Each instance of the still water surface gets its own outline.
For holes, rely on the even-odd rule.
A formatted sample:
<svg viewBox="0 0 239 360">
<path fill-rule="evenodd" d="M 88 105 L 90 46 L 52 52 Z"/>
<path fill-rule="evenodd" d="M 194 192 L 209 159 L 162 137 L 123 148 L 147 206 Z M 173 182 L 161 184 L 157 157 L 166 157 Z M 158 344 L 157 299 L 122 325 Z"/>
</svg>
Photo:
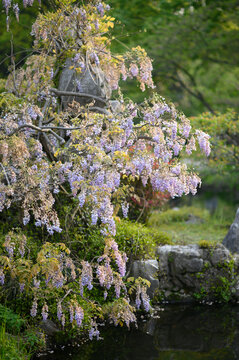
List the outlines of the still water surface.
<svg viewBox="0 0 239 360">
<path fill-rule="evenodd" d="M 155 318 L 144 320 L 139 324 L 139 328 L 130 330 L 119 328 L 111 328 L 101 332 L 105 341 L 96 341 L 90 342 L 78 348 L 74 348 L 68 347 L 40 357 L 41 360 L 235 360 L 239 359 L 239 305 L 231 306 L 182 306 L 167 306 L 160 310 Z"/>
</svg>

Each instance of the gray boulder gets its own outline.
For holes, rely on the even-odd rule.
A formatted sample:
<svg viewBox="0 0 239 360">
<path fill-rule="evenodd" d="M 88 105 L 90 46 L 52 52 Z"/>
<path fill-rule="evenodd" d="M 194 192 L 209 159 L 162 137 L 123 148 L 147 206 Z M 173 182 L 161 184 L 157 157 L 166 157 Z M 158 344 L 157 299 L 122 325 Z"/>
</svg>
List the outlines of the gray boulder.
<svg viewBox="0 0 239 360">
<path fill-rule="evenodd" d="M 230 228 L 227 234 L 222 243 L 225 247 L 233 253 L 239 253 L 239 207 L 237 210 L 235 219 Z"/>
<path fill-rule="evenodd" d="M 188 218 L 189 219 L 184 222 L 187 224 L 200 224 L 204 222 L 204 220 L 199 217 L 192 214 L 190 214 Z"/>
<path fill-rule="evenodd" d="M 177 245 L 176 246 L 170 245 L 166 245 L 158 247 L 157 252 L 159 264 L 159 275 L 160 285 L 159 285 L 162 290 L 170 290 L 174 291 L 186 288 L 193 288 L 195 284 L 195 279 L 191 275 L 202 271 L 204 264 L 202 257 L 203 253 L 202 249 L 197 245 L 192 244 L 192 245 L 183 246 Z"/>
<path fill-rule="evenodd" d="M 219 243 L 215 249 L 214 249 L 212 253 L 211 258 L 210 260 L 213 266 L 217 266 L 218 264 L 222 264 L 226 262 L 230 261 L 231 258 L 229 250 L 222 245 L 220 244 Z"/>
<path fill-rule="evenodd" d="M 59 330 L 55 323 L 51 320 L 49 319 L 45 319 L 47 320 L 42 320 L 40 324 L 40 328 L 47 334 L 45 335 L 52 336 L 56 333 L 60 331 Z"/>
<path fill-rule="evenodd" d="M 141 260 L 138 260 L 134 261 L 132 266 L 131 275 L 135 278 L 141 277 L 147 279 L 151 284 L 150 288 L 147 291 L 147 293 L 152 300 L 153 297 L 156 289 L 158 289 L 159 285 L 159 281 L 157 278 L 159 268 L 158 261 L 156 260 L 144 260 L 146 261 Z"/>
<path fill-rule="evenodd" d="M 156 254 L 158 255 L 159 263 L 159 270 L 167 275 L 170 272 L 179 273 L 183 273 L 186 271 L 192 272 L 196 272 L 200 271 L 203 265 L 203 260 L 201 259 L 202 255 L 202 251 L 198 245 L 191 244 L 193 245 L 182 246 L 178 245 L 175 246 L 171 245 L 166 245 L 158 247 Z"/>
</svg>

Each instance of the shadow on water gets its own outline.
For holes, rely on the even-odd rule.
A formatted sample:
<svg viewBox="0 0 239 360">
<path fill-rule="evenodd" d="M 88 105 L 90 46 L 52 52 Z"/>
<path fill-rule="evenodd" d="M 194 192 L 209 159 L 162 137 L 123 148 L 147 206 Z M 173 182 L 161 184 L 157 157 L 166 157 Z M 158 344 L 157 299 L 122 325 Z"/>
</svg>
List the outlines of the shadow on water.
<svg viewBox="0 0 239 360">
<path fill-rule="evenodd" d="M 90 342 L 78 348 L 70 348 L 40 357 L 41 360 L 233 360 L 239 359 L 239 306 L 182 306 L 176 305 L 174 306 L 167 306 L 158 312 L 158 316 L 149 319 L 140 323 L 138 330 L 134 329 L 129 330 L 122 328 L 109 328 L 102 332 L 105 341 L 96 341 Z"/>
</svg>

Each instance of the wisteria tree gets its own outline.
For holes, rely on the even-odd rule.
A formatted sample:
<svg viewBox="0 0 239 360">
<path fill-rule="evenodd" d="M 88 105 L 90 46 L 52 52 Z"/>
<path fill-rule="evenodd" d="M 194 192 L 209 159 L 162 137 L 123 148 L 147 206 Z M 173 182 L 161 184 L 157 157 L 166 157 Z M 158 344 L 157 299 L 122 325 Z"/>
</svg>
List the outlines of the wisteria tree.
<svg viewBox="0 0 239 360">
<path fill-rule="evenodd" d="M 25 292 L 33 297 L 31 314 L 34 318 L 40 311 L 44 320 L 48 315 L 48 299 L 53 297 L 56 305 L 58 318 L 64 328 L 66 321 L 80 327 L 84 325 L 88 327 L 90 338 L 99 334 L 94 317 L 105 315 L 116 324 L 135 322 L 134 308 L 130 304 L 125 282 L 127 255 L 119 251 L 115 238 L 116 198 L 126 218 L 129 205 L 126 200 L 125 180 L 140 179 L 145 187 L 149 182 L 154 189 L 169 193 L 173 197 L 196 192 L 201 179 L 183 163 L 184 155 L 188 156 L 196 149 L 196 142 L 208 157 L 210 151 L 209 136 L 200 130 L 192 132 L 189 120 L 155 92 L 152 77 L 152 62 L 143 49 L 139 46 L 119 55 L 110 53 L 111 40 L 110 30 L 114 25 L 114 18 L 108 14 L 109 6 L 96 0 L 81 6 L 73 0 L 56 1 L 57 7 L 54 12 L 39 15 L 31 30 L 34 37 L 34 52 L 21 69 L 16 69 L 13 60 L 10 74 L 6 82 L 5 90 L 0 96 L 0 212 L 14 206 L 22 210 L 22 227 L 27 227 L 31 221 L 52 235 L 63 230 L 55 206 L 55 197 L 75 198 L 78 210 L 85 207 L 91 213 L 91 224 L 100 228 L 105 240 L 105 249 L 103 255 L 89 262 L 84 259 L 73 259 L 65 243 L 44 242 L 36 257 L 32 257 L 25 235 L 12 231 L 6 236 L 0 261 L 0 281 L 3 290 L 10 278 L 14 278 L 19 284 L 19 293 Z M 128 79 L 136 79 L 142 92 L 147 87 L 152 89 L 152 96 L 139 105 L 122 95 L 119 83 Z M 138 279 L 133 286 L 136 291 L 136 307 L 150 308 L 144 280 Z M 19 8 L 9 0 L 2 0 L 8 17 L 13 10 L 19 18 Z M 91 293 L 93 287 L 102 288 L 105 304 L 98 304 Z M 115 299 L 107 302 L 108 293 L 114 287 Z M 23 1 L 25 6 L 32 5 L 33 0 Z"/>
</svg>

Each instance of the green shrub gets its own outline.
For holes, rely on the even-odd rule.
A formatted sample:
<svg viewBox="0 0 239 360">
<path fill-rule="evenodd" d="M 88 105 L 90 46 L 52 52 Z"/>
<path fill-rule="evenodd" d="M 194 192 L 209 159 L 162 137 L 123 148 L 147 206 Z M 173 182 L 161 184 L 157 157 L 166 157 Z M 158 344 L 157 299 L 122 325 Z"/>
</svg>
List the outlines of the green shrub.
<svg viewBox="0 0 239 360">
<path fill-rule="evenodd" d="M 0 304 L 0 325 L 4 325 L 5 326 L 7 331 L 15 334 L 20 333 L 20 332 L 25 325 L 26 323 L 26 321 L 16 314 L 10 309 Z"/>
<path fill-rule="evenodd" d="M 213 292 L 214 290 L 214 295 L 216 299 L 220 302 L 228 302 L 231 300 L 232 296 L 232 285 L 233 283 L 231 278 L 230 277 L 228 278 L 224 276 L 222 276 L 218 279 L 218 284 L 217 282 L 216 286 L 212 287 Z"/>
<path fill-rule="evenodd" d="M 155 253 L 155 250 L 158 245 L 169 244 L 171 243 L 171 238 L 167 233 L 155 230 L 138 223 L 134 223 L 126 220 L 122 220 L 117 223 L 117 231 L 116 240 L 119 246 L 120 250 L 125 251 L 128 255 L 131 254 L 135 257 L 140 258 L 147 258 L 154 257 Z"/>
<path fill-rule="evenodd" d="M 39 332 L 39 330 L 35 328 L 31 328 L 24 332 L 23 339 L 24 337 L 24 344 L 27 346 L 25 347 L 31 351 L 38 351 L 44 349 L 46 345 L 45 340 L 45 336 L 44 334 Z"/>
<path fill-rule="evenodd" d="M 156 211 L 152 213 L 148 221 L 148 225 L 151 226 L 159 226 L 163 224 L 167 224 L 177 222 L 182 222 L 186 221 L 191 218 L 190 217 L 190 216 L 194 216 L 199 218 L 203 220 L 207 220 L 209 216 L 209 212 L 205 209 L 201 209 L 196 207 L 188 207 L 186 206 L 179 209 L 170 209 L 166 211 L 162 212 Z"/>
</svg>

